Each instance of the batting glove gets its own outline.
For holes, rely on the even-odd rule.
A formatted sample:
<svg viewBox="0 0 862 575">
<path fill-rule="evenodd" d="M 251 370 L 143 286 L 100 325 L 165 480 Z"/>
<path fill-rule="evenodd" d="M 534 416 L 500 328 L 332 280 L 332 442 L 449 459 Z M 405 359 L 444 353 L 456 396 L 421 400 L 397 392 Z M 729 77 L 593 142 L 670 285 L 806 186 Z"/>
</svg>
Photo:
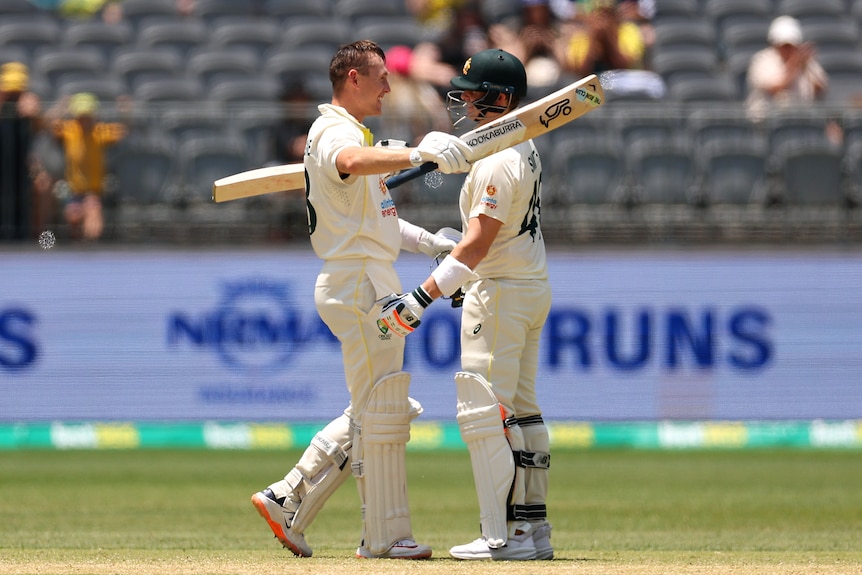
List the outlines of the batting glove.
<svg viewBox="0 0 862 575">
<path fill-rule="evenodd" d="M 417 247 L 420 253 L 432 258 L 436 258 L 446 253 L 451 252 L 458 243 L 438 233 L 436 235 L 426 231 L 420 235 Z"/>
<path fill-rule="evenodd" d="M 420 285 L 412 293 L 404 294 L 391 294 L 380 301 L 382 308 L 377 323 L 380 332 L 386 334 L 391 331 L 400 336 L 405 337 L 414 331 L 421 323 L 420 319 L 425 309 L 433 300 Z"/>
<path fill-rule="evenodd" d="M 435 131 L 427 134 L 415 149 L 411 152 L 410 159 L 414 165 L 420 165 L 425 162 L 435 162 L 438 166 L 438 170 L 445 174 L 460 173 L 469 171 L 470 164 L 466 157 L 472 152 L 468 145 L 456 136 L 442 132 Z"/>
</svg>

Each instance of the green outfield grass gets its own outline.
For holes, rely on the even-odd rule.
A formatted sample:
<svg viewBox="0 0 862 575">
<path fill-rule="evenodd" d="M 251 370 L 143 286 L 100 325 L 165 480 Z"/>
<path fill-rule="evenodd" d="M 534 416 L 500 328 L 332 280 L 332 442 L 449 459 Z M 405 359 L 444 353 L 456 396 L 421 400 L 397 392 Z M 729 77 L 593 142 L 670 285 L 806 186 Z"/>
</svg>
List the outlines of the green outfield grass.
<svg viewBox="0 0 862 575">
<path fill-rule="evenodd" d="M 736 451 L 555 451 L 549 509 L 557 561 L 517 564 L 464 563 L 446 559 L 448 547 L 477 537 L 478 516 L 467 451 L 408 453 L 410 494 L 416 538 L 434 547 L 435 558 L 427 562 L 363 561 L 351 558 L 360 537 L 358 499 L 351 480 L 334 496 L 307 534 L 316 557 L 300 561 L 281 548 L 248 501 L 251 494 L 283 475 L 300 454 L 295 451 L 9 451 L 0 453 L 0 573 L 121 573 L 125 574 L 226 573 L 256 574 L 433 573 L 862 573 L 862 454 L 856 451 L 760 450 Z"/>
</svg>

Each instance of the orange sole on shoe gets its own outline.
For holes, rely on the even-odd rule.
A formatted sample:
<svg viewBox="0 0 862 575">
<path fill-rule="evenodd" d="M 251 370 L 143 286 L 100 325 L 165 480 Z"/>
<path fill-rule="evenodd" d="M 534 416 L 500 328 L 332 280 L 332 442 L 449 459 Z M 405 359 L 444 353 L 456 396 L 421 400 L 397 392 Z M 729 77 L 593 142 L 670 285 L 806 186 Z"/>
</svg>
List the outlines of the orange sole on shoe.
<svg viewBox="0 0 862 575">
<path fill-rule="evenodd" d="M 304 553 L 288 539 L 280 523 L 273 520 L 267 510 L 265 502 L 260 499 L 265 496 L 256 493 L 251 498 L 252 503 L 262 518 L 264 518 L 275 536 L 284 547 L 288 549 L 297 556 L 302 557 L 309 556 Z"/>
</svg>

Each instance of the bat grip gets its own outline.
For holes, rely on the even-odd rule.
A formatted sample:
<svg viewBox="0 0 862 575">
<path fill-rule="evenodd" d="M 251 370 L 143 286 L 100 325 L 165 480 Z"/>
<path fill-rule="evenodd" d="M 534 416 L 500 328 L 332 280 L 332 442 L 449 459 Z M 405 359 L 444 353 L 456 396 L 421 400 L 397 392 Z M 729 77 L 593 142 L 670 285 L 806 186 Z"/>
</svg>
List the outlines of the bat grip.
<svg viewBox="0 0 862 575">
<path fill-rule="evenodd" d="M 386 185 L 389 189 L 393 189 L 420 176 L 430 172 L 438 168 L 437 164 L 433 162 L 426 162 L 419 166 L 401 172 L 393 176 L 386 180 Z"/>
</svg>

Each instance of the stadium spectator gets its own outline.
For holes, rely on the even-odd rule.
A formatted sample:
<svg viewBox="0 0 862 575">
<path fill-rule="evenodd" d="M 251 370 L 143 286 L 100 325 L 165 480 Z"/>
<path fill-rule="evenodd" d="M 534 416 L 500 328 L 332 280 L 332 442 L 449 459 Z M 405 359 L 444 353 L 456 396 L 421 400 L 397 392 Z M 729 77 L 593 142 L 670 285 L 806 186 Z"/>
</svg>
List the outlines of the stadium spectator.
<svg viewBox="0 0 862 575">
<path fill-rule="evenodd" d="M 646 47 L 643 34 L 639 25 L 623 16 L 627 13 L 613 0 L 596 0 L 589 11 L 578 11 L 575 15 L 575 26 L 572 33 L 566 40 L 565 53 L 565 63 L 570 71 L 579 77 L 611 70 L 644 69 Z"/>
<path fill-rule="evenodd" d="M 98 239 L 103 233 L 104 223 L 102 206 L 106 171 L 105 148 L 125 138 L 127 131 L 126 125 L 118 122 L 102 122 L 97 120 L 99 105 L 97 98 L 91 93 L 77 93 L 67 100 L 70 119 L 51 118 L 50 127 L 56 138 L 62 143 L 65 154 L 65 179 L 69 193 L 64 202 L 63 216 L 68 225 L 71 238 Z"/>
<path fill-rule="evenodd" d="M 562 74 L 563 48 L 560 22 L 552 10 L 549 0 L 521 0 L 521 16 L 518 30 L 505 23 L 498 23 L 489 27 L 489 37 L 493 47 L 504 49 L 518 58 L 525 66 L 530 87 L 544 89 L 558 83 Z"/>
<path fill-rule="evenodd" d="M 409 145 L 414 145 L 429 131 L 448 131 L 451 127 L 445 101 L 440 94 L 440 88 L 448 85 L 449 80 L 456 75 L 455 69 L 439 60 L 439 52 L 436 46 L 430 43 L 422 43 L 413 48 L 402 45 L 392 47 L 386 53 L 387 67 L 390 73 L 389 80 L 392 90 L 387 99 L 387 103 L 380 117 L 382 132 L 393 138 L 403 140 Z"/>
<path fill-rule="evenodd" d="M 31 152 L 35 134 L 39 127 L 41 110 L 41 103 L 38 96 L 28 90 L 29 82 L 29 70 L 25 64 L 18 62 L 9 62 L 0 66 L 0 240 L 22 240 L 31 237 L 32 199 Z"/>
<path fill-rule="evenodd" d="M 795 18 L 788 16 L 779 16 L 773 20 L 768 30 L 767 39 L 770 45 L 754 54 L 750 62 L 747 73 L 748 93 L 746 104 L 749 115 L 753 121 L 761 121 L 771 108 L 808 105 L 822 98 L 828 86 L 828 76 L 816 58 L 816 49 L 813 43 L 804 41 L 801 25 Z"/>
</svg>

